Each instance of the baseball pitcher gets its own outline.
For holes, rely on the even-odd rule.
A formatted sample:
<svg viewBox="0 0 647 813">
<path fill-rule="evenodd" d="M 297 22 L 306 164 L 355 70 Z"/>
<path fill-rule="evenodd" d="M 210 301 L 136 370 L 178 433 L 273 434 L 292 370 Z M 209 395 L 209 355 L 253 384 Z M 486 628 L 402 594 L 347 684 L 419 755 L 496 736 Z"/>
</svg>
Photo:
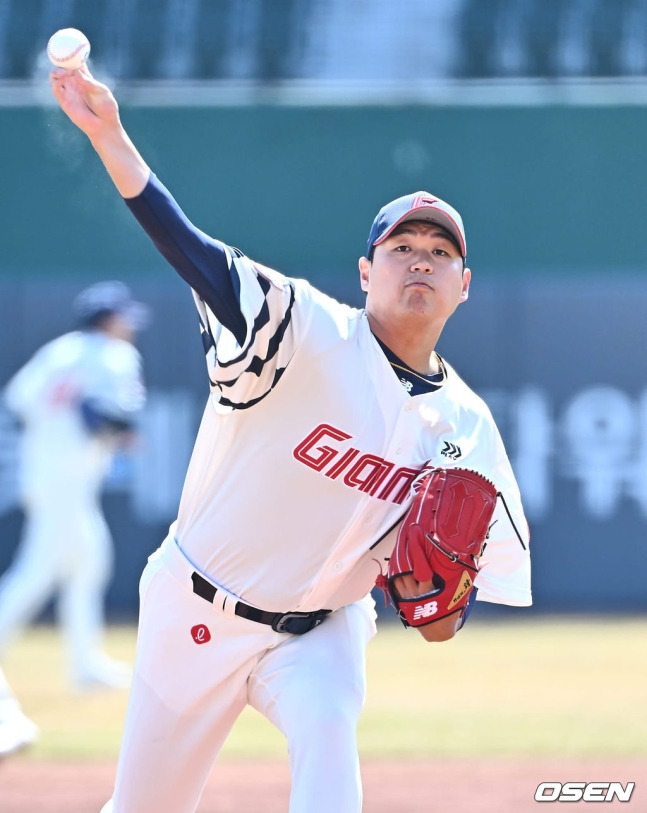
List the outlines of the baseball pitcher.
<svg viewBox="0 0 647 813">
<path fill-rule="evenodd" d="M 374 220 L 358 271 L 367 306 L 356 310 L 327 297 L 304 280 L 288 278 L 196 228 L 143 160 L 122 127 L 115 98 L 84 69 L 51 73 L 54 95 L 69 118 L 87 135 L 129 208 L 162 254 L 190 286 L 196 304 L 211 390 L 186 478 L 177 520 L 142 574 L 138 650 L 113 799 L 103 810 L 121 813 L 188 813 L 195 810 L 212 765 L 236 718 L 248 703 L 276 725 L 287 738 L 292 776 L 291 813 L 360 813 L 362 797 L 355 731 L 365 694 L 365 647 L 375 632 L 375 612 L 370 592 L 376 580 L 386 588 L 405 624 L 418 627 L 426 641 L 447 641 L 463 626 L 474 599 L 521 606 L 531 604 L 528 532 L 515 479 L 490 411 L 434 349 L 446 322 L 470 292 L 464 226 L 456 209 L 425 191 L 407 195 L 385 205 Z M 390 564 L 397 543 L 397 563 Z"/>
</svg>

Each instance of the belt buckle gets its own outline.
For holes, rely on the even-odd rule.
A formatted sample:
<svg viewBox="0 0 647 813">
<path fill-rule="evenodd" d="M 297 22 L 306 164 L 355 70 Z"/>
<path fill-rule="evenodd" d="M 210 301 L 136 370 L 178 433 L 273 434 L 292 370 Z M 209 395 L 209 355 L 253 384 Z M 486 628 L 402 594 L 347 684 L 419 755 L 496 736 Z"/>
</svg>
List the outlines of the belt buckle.
<svg viewBox="0 0 647 813">
<path fill-rule="evenodd" d="M 323 618 L 317 617 L 315 613 L 295 612 L 288 612 L 277 617 L 271 624 L 273 630 L 277 632 L 287 633 L 299 635 L 307 632 L 322 622 Z"/>
</svg>

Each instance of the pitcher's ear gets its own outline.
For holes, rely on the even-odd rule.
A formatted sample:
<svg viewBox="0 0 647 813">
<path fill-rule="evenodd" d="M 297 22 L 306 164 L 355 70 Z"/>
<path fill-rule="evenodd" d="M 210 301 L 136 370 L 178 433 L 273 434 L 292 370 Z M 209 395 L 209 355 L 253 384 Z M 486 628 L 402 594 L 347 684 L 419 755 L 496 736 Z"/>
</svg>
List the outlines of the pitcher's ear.
<svg viewBox="0 0 647 813">
<path fill-rule="evenodd" d="M 370 261 L 365 257 L 360 257 L 358 263 L 360 275 L 360 283 L 362 290 L 366 292 L 368 290 L 370 270 L 372 265 Z"/>
<path fill-rule="evenodd" d="M 460 302 L 465 302 L 469 297 L 469 289 L 471 281 L 471 270 L 465 266 L 462 273 L 462 291 L 461 295 Z"/>
</svg>

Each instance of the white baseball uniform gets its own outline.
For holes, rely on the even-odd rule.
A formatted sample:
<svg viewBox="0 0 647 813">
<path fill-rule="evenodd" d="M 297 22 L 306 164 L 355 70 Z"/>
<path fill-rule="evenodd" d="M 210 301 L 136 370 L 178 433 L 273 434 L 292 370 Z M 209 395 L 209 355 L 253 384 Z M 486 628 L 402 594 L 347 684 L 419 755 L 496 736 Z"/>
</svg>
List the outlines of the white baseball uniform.
<svg viewBox="0 0 647 813">
<path fill-rule="evenodd" d="M 6 404 L 23 422 L 21 465 L 21 490 L 26 526 L 14 561 L 0 581 L 0 656 L 16 633 L 29 622 L 55 592 L 59 594 L 58 610 L 68 650 L 70 678 L 79 684 L 101 678 L 110 664 L 101 648 L 104 592 L 112 569 L 112 544 L 100 505 L 100 488 L 117 446 L 114 433 L 90 432 L 82 417 L 82 405 L 92 405 L 93 413 L 127 426 L 144 405 L 145 393 L 142 381 L 140 353 L 129 342 L 111 337 L 98 330 L 71 332 L 48 343 L 12 378 L 5 390 Z"/>
<path fill-rule="evenodd" d="M 410 395 L 370 330 L 365 312 L 337 303 L 302 280 L 286 278 L 193 228 L 153 175 L 142 195 L 126 201 L 161 251 L 193 288 L 212 387 L 185 482 L 178 519 L 142 574 L 138 649 L 113 802 L 104 808 L 119 813 L 188 813 L 194 811 L 215 757 L 242 708 L 251 703 L 286 735 L 292 772 L 291 813 L 351 813 L 362 808 L 355 731 L 364 696 L 364 648 L 375 631 L 372 588 L 394 545 L 395 526 L 408 506 L 410 482 L 424 464 L 468 466 L 486 475 L 505 496 L 511 519 L 499 505 L 477 581 L 478 599 L 515 605 L 531 604 L 528 535 L 518 489 L 498 432 L 487 407 L 445 363 L 440 380 L 421 395 Z M 240 601 L 267 612 L 333 610 L 322 623 L 304 635 L 289 634 L 239 615 Z"/>
</svg>

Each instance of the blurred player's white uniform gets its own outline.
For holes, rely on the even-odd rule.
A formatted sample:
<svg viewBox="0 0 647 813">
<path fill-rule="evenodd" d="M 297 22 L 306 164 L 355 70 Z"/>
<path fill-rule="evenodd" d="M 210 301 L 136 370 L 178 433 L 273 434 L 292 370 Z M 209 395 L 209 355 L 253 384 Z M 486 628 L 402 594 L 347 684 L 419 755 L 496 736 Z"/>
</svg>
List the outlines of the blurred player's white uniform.
<svg viewBox="0 0 647 813">
<path fill-rule="evenodd" d="M 66 639 L 71 681 L 79 685 L 94 683 L 125 686 L 128 682 L 128 670 L 108 658 L 101 649 L 104 594 L 112 569 L 112 542 L 100 505 L 100 489 L 116 449 L 132 431 L 134 418 L 144 405 L 145 392 L 142 380 L 140 355 L 131 342 L 97 329 L 83 329 L 62 336 L 43 346 L 9 383 L 5 391 L 6 404 L 19 418 L 23 426 L 20 480 L 25 519 L 24 533 L 13 564 L 0 580 L 0 659 L 13 636 L 38 613 L 48 599 L 58 593 L 58 614 Z M 94 306 L 100 314 L 104 312 L 95 301 Z"/>
</svg>

